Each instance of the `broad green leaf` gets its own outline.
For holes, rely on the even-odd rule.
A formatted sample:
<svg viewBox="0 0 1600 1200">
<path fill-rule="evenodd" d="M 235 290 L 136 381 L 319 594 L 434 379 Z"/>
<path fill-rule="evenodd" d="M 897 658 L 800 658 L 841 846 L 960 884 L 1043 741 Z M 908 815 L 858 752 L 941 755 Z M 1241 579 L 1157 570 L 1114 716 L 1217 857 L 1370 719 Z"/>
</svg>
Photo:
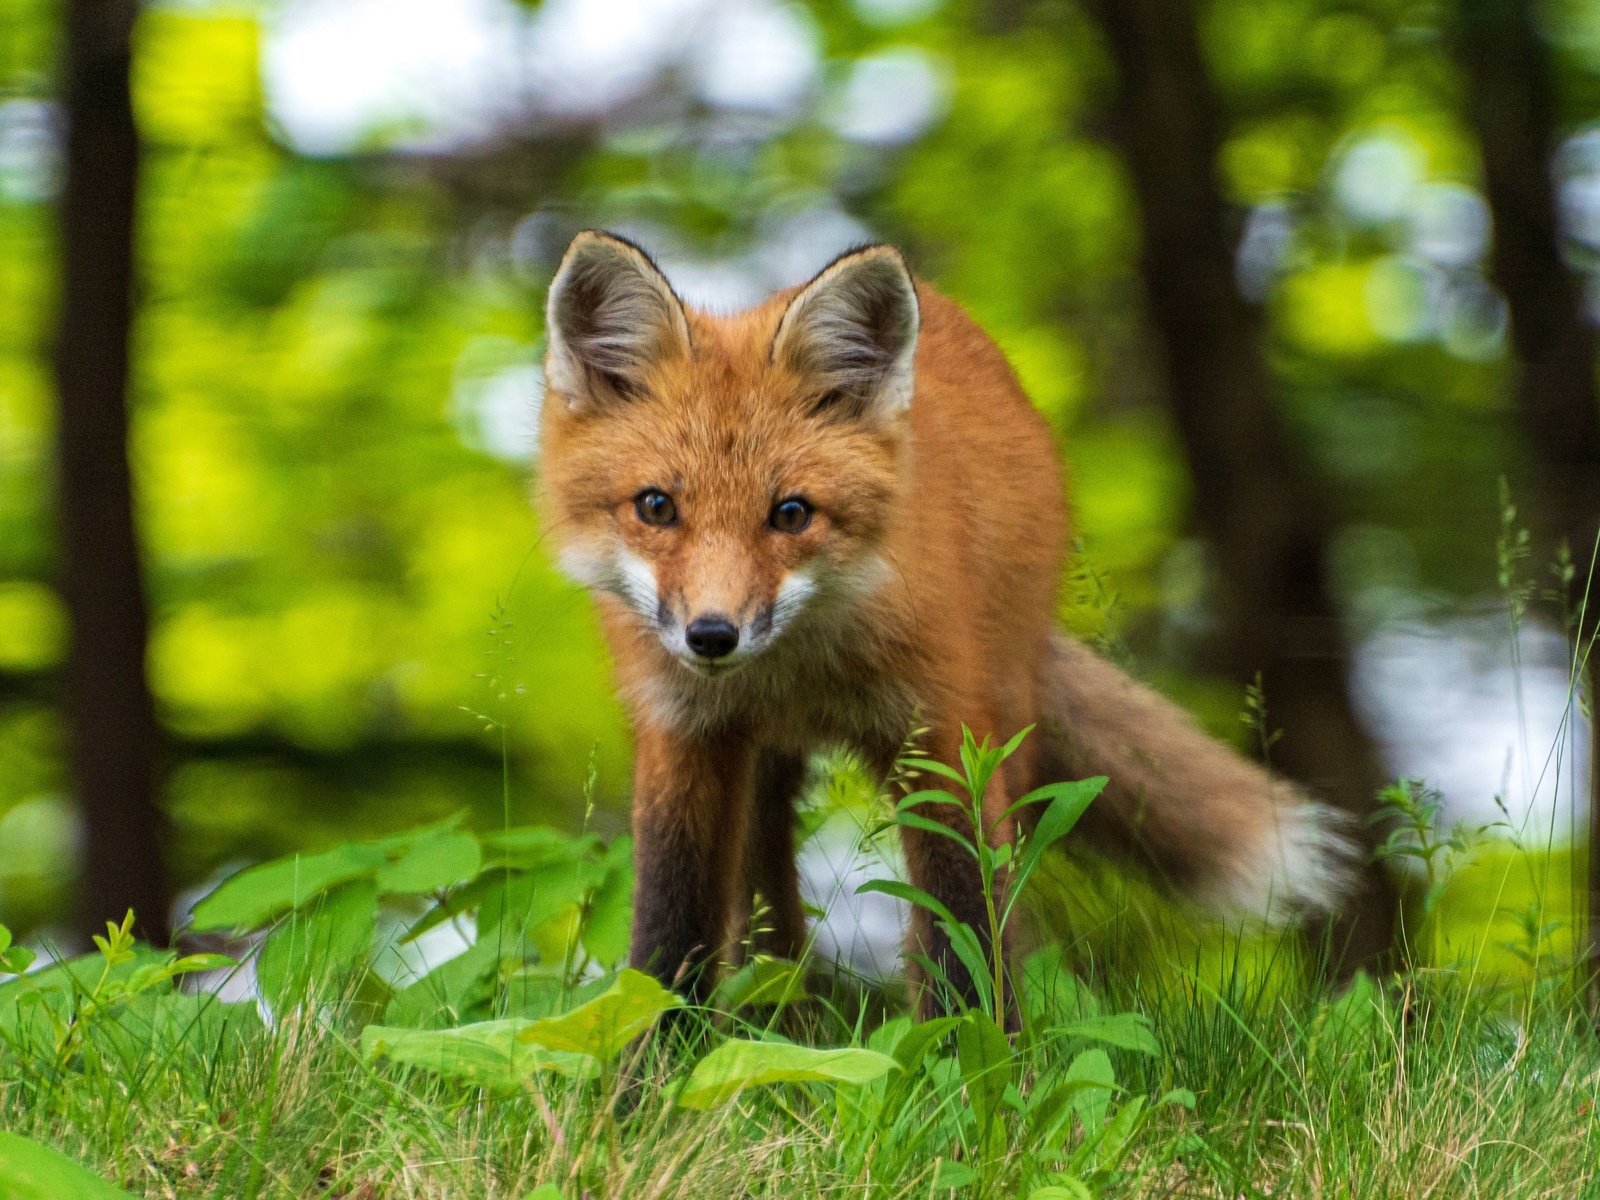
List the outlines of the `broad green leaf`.
<svg viewBox="0 0 1600 1200">
<path fill-rule="evenodd" d="M 155 996 L 151 1016 L 151 1028 L 155 1044 L 164 1047 L 188 1046 L 205 1062 L 228 1050 L 236 1050 L 247 1036 L 263 1027 L 258 1007 L 254 1001 L 224 1002 L 216 994 L 169 991 Z"/>
<path fill-rule="evenodd" d="M 1074 1020 L 1098 1015 L 1099 1003 L 1094 994 L 1066 964 L 1059 945 L 1050 945 L 1031 953 L 1024 960 L 1020 972 L 1019 993 L 1030 1026 L 1043 1027 L 1052 1021 L 1064 1018 Z"/>
<path fill-rule="evenodd" d="M 180 957 L 170 964 L 170 969 L 173 975 L 230 968 L 238 965 L 236 960 L 226 955 L 210 953 L 200 953 Z"/>
<path fill-rule="evenodd" d="M 807 998 L 809 994 L 805 982 L 805 968 L 801 964 L 765 955 L 756 955 L 737 971 L 719 983 L 712 997 L 713 1006 L 730 1012 L 740 1007 L 786 1004 Z"/>
<path fill-rule="evenodd" d="M 27 972 L 37 958 L 36 953 L 28 947 L 20 946 L 13 946 L 0 957 L 0 971 L 19 975 Z"/>
<path fill-rule="evenodd" d="M 986 1130 L 998 1110 L 1007 1086 L 1013 1080 L 1016 1064 L 1013 1049 L 1005 1033 L 989 1015 L 975 1010 L 967 1013 L 956 1031 L 958 1059 L 969 1102 L 974 1111 L 980 1131 Z"/>
<path fill-rule="evenodd" d="M 496 872 L 487 872 L 479 879 L 491 882 L 478 907 L 479 927 L 501 927 L 509 934 L 520 936 L 557 917 L 564 909 L 581 902 L 595 888 L 603 884 L 608 873 L 605 865 L 597 861 L 582 860 L 552 864 L 536 870 L 513 873 L 509 881 L 502 886 Z"/>
<path fill-rule="evenodd" d="M 941 1158 L 938 1162 L 932 1187 L 934 1191 L 954 1190 L 971 1186 L 979 1179 L 978 1172 L 968 1164 Z"/>
<path fill-rule="evenodd" d="M 449 1029 L 420 1029 L 371 1025 L 361 1031 L 362 1056 L 369 1061 L 379 1057 L 480 1086 L 503 1090 L 518 1088 L 538 1073 L 548 1071 L 583 1080 L 598 1074 L 599 1064 L 589 1055 L 531 1045 L 518 1037 L 531 1023 L 518 1017 L 470 1024 Z"/>
<path fill-rule="evenodd" d="M 1042 1148 L 1058 1147 L 1070 1133 L 1069 1120 L 1071 1114 L 1078 1111 L 1077 1100 L 1089 1091 L 1104 1092 L 1104 1084 L 1099 1081 L 1081 1078 L 1071 1079 L 1058 1076 L 1053 1084 L 1042 1084 L 1037 1087 L 1026 1105 L 1028 1135 Z"/>
<path fill-rule="evenodd" d="M 327 893 L 317 904 L 291 914 L 264 942 L 256 958 L 256 974 L 263 994 L 278 1012 L 337 975 L 363 966 L 373 941 L 378 897 L 373 882 L 364 879 L 344 884 Z"/>
<path fill-rule="evenodd" d="M 348 844 L 320 854 L 297 855 L 253 867 L 234 875 L 194 907 L 191 927 L 194 931 L 258 928 L 285 911 L 299 906 L 323 892 L 342 883 L 369 876 L 388 860 L 384 849 L 370 844 Z"/>
<path fill-rule="evenodd" d="M 413 1027 L 457 1024 L 474 1014 L 493 997 L 492 981 L 501 958 L 500 949 L 491 930 L 462 953 L 442 963 L 414 982 L 398 991 L 390 1000 L 384 1014 L 385 1021 L 391 1025 Z"/>
<path fill-rule="evenodd" d="M 1161 1055 L 1161 1046 L 1149 1028 L 1147 1018 L 1133 1012 L 1112 1015 L 1089 1017 L 1055 1027 L 1051 1033 L 1091 1040 L 1157 1057 Z"/>
<path fill-rule="evenodd" d="M 1085 1183 L 1075 1178 L 1058 1178 L 1058 1182 L 1032 1190 L 1028 1196 L 1028 1200 L 1094 1200 L 1093 1193 Z"/>
<path fill-rule="evenodd" d="M 114 1186 L 54 1149 L 14 1134 L 0 1131 L 0 1200 L 132 1200 L 130 1194 Z"/>
<path fill-rule="evenodd" d="M 676 1099 L 678 1104 L 693 1108 L 709 1109 L 732 1099 L 744 1088 L 782 1082 L 825 1082 L 865 1084 L 901 1068 L 891 1056 L 863 1048 L 820 1049 L 787 1043 L 732 1040 L 715 1049 L 698 1064 Z"/>
<path fill-rule="evenodd" d="M 526 1195 L 522 1200 L 565 1200 L 557 1185 L 548 1184 L 534 1190 Z"/>
<path fill-rule="evenodd" d="M 1134 1096 L 1116 1112 L 1107 1126 L 1094 1149 L 1095 1172 L 1103 1172 L 1115 1170 L 1128 1149 L 1135 1134 L 1142 1124 L 1145 1113 L 1145 1097 Z"/>
<path fill-rule="evenodd" d="M 1090 1049 L 1077 1054 L 1069 1065 L 1064 1077 L 1066 1082 L 1088 1085 L 1072 1093 L 1070 1102 L 1083 1123 L 1086 1133 L 1094 1134 L 1101 1128 L 1116 1084 L 1114 1072 L 1108 1056 L 1101 1049 Z"/>
<path fill-rule="evenodd" d="M 540 869 L 563 863 L 572 864 L 595 852 L 600 840 L 592 834 L 575 837 L 553 828 L 542 826 L 529 826 L 481 835 L 481 842 L 490 852 L 495 864 L 524 869 Z"/>
<path fill-rule="evenodd" d="M 950 1030 L 962 1023 L 962 1018 L 951 1016 L 931 1019 L 912 1026 L 894 1045 L 892 1054 L 903 1070 L 909 1074 L 919 1069 L 928 1051 L 948 1034 Z"/>
<path fill-rule="evenodd" d="M 975 932 L 967 924 L 941 921 L 941 925 L 949 938 L 953 951 L 964 966 L 984 1005 L 991 1010 L 994 1006 L 993 981 L 989 973 L 990 967 Z"/>
<path fill-rule="evenodd" d="M 650 1027 L 662 1013 L 681 1004 L 681 1000 L 648 974 L 625 967 L 607 991 L 564 1016 L 539 1020 L 531 1024 L 519 1034 L 519 1040 L 552 1049 L 590 1054 L 602 1062 L 608 1061 L 622 1051 L 630 1041 Z"/>
<path fill-rule="evenodd" d="M 475 876 L 481 868 L 481 852 L 477 838 L 466 832 L 452 832 L 418 841 L 397 860 L 378 867 L 375 879 L 379 893 L 400 894 L 425 894 L 449 887 Z"/>
<path fill-rule="evenodd" d="M 1366 972 L 1358 971 L 1340 996 L 1322 1006 L 1312 1023 L 1310 1050 L 1313 1055 L 1340 1054 L 1357 1045 L 1368 1043 L 1383 1027 L 1384 993 Z"/>
</svg>

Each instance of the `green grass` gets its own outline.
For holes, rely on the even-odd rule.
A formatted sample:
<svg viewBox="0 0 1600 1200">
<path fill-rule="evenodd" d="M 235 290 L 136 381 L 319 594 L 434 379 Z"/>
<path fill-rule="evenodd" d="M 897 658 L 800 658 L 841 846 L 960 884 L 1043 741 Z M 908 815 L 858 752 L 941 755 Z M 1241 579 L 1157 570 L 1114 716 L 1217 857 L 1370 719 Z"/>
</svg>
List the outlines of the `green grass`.
<svg viewBox="0 0 1600 1200">
<path fill-rule="evenodd" d="M 180 988 L 179 981 L 220 962 L 153 951 L 112 927 L 95 954 L 0 984 L 0 1129 L 52 1146 L 135 1195 L 151 1197 L 550 1200 L 725 1197 L 1082 1200 L 1094 1197 L 1600 1197 L 1600 1046 L 1575 960 L 1582 862 L 1476 836 L 1437 842 L 1430 810 L 1417 806 L 1397 859 L 1417 862 L 1405 933 L 1410 970 L 1330 987 L 1316 936 L 1209 924 L 1107 867 L 1017 844 L 1014 878 L 1038 864 L 1012 966 L 1020 1032 L 1009 1039 L 981 1006 L 949 1020 L 914 1025 L 899 986 L 878 986 L 757 957 L 702 1008 L 681 1008 L 649 978 L 617 968 L 628 942 L 630 844 L 536 828 L 470 833 L 456 821 L 266 864 L 235 876 L 194 909 L 192 930 L 259 931 L 252 962 L 265 1009 Z M 377 970 L 402 928 L 415 932 L 471 914 L 476 941 L 419 979 Z M 77 1200 L 77 1194 L 17 1188 L 19 1142 L 0 1140 L 0 1200 Z M 1005 752 L 972 743 L 962 757 L 971 797 Z M 915 793 L 865 819 L 876 837 L 922 802 Z M 1080 811 L 1094 785 L 1061 785 L 1049 812 Z M 0 970 L 26 970 L 30 957 L 0 928 Z M 973 853 L 998 860 L 975 824 Z"/>
<path fill-rule="evenodd" d="M 331 1002 L 299 1004 L 270 1026 L 240 1008 L 197 1016 L 200 999 L 135 998 L 116 1019 L 93 1024 L 71 1060 L 54 1064 L 13 1045 L 0 1054 L 0 1127 L 55 1146 L 136 1194 L 151 1197 L 522 1197 L 546 1184 L 568 1197 L 922 1197 L 1023 1195 L 1026 1144 L 1017 1114 L 1005 1113 L 983 1186 L 938 1187 L 940 1161 L 982 1153 L 962 1130 L 961 1084 L 937 1053 L 892 1118 L 873 1120 L 874 1086 L 788 1084 L 750 1090 L 709 1113 L 674 1106 L 671 1089 L 708 1045 L 728 1034 L 759 1035 L 765 1013 L 685 1022 L 634 1045 L 604 1084 L 541 1073 L 507 1094 L 361 1056 L 358 1034 L 375 1013 L 370 993 L 346 990 Z M 1600 1197 L 1600 1046 L 1567 973 L 1545 969 L 1532 984 L 1428 968 L 1338 1000 L 1306 981 L 1296 937 L 1237 939 L 1180 929 L 1181 920 L 1113 899 L 1070 955 L 1087 978 L 1054 995 L 1055 1015 L 1132 1012 L 1148 1015 L 1162 1050 L 1155 1056 L 1114 1048 L 1108 1053 L 1128 1098 L 1188 1087 L 1197 1102 L 1159 1110 L 1096 1190 L 1111 1196 Z M 899 1008 L 896 995 L 839 986 L 788 1011 L 776 1026 L 798 1040 L 832 1045 L 863 1041 Z M 1036 1038 L 1024 1049 L 1018 1094 L 1038 1095 L 1058 1082 L 1083 1045 L 1067 1039 Z M 177 1006 L 178 1019 L 153 1020 L 156 1008 Z M 1075 1119 L 1066 1146 L 1080 1142 L 1084 1125 Z"/>
</svg>

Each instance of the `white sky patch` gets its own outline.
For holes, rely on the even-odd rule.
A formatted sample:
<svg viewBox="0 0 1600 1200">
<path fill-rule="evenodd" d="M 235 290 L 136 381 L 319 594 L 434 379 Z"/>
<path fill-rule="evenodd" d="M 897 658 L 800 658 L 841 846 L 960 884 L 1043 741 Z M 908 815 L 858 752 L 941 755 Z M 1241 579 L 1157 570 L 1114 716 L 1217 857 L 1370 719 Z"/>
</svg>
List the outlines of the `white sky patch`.
<svg viewBox="0 0 1600 1200">
<path fill-rule="evenodd" d="M 862 846 L 861 828 L 852 813 L 837 813 L 801 849 L 797 858 L 803 900 L 825 910 L 827 915 L 815 928 L 815 953 L 820 962 L 841 964 L 869 978 L 890 979 L 900 970 L 900 952 L 911 913 L 905 902 L 880 893 L 857 894 L 858 887 L 872 879 L 906 878 L 905 866 L 893 846 L 895 839 L 886 839 L 876 852 Z"/>
<path fill-rule="evenodd" d="M 1501 819 L 1493 797 L 1500 795 L 1524 840 L 1542 844 L 1554 824 L 1556 841 L 1564 841 L 1572 805 L 1584 821 L 1589 732 L 1575 701 L 1569 701 L 1565 640 L 1554 630 L 1537 624 L 1523 627 L 1520 665 L 1513 664 L 1503 616 L 1436 622 L 1413 621 L 1380 632 L 1357 647 L 1351 686 L 1367 725 L 1381 741 L 1391 773 L 1420 779 L 1443 793 L 1451 818 L 1480 824 Z"/>
<path fill-rule="evenodd" d="M 57 114 L 52 103 L 33 99 L 0 100 L 0 199 L 28 203 L 49 199 L 55 192 L 60 171 Z"/>
<path fill-rule="evenodd" d="M 844 138 L 871 145 L 896 145 L 914 140 L 943 116 L 949 96 L 945 74 L 927 53 L 910 46 L 896 48 L 856 61 L 839 95 L 832 117 L 833 126 Z"/>
<path fill-rule="evenodd" d="M 663 270 L 678 295 L 691 305 L 717 312 L 734 312 L 757 303 L 775 290 L 804 283 L 845 250 L 877 240 L 871 229 L 824 198 L 792 210 L 775 212 L 763 222 L 759 241 L 744 254 L 715 259 L 703 257 L 668 228 L 642 222 L 615 223 L 614 230 L 643 246 Z"/>
<path fill-rule="evenodd" d="M 1422 152 L 1412 140 L 1392 133 L 1371 135 L 1355 143 L 1343 154 L 1334 179 L 1334 190 L 1341 207 L 1351 216 L 1359 220 L 1379 224 L 1398 219 L 1405 215 L 1414 190 L 1422 181 L 1424 166 Z"/>
<path fill-rule="evenodd" d="M 818 35 L 805 9 L 771 0 L 548 0 L 531 13 L 511 0 L 282 0 L 268 18 L 262 69 L 270 112 L 291 143 L 307 154 L 347 152 L 375 134 L 405 145 L 431 145 L 485 137 L 509 120 L 531 111 L 578 118 L 603 114 L 645 91 L 673 66 L 686 68 L 699 95 L 713 106 L 766 113 L 796 111 L 812 90 L 820 65 Z"/>
<path fill-rule="evenodd" d="M 533 86 L 540 105 L 553 111 L 575 114 L 599 112 L 641 91 L 667 64 L 684 56 L 710 7 L 710 0 L 547 0 L 534 19 L 528 46 L 531 61 L 536 64 Z"/>
<path fill-rule="evenodd" d="M 793 109 L 804 99 L 816 76 L 819 63 L 818 36 L 808 12 L 796 5 L 775 6 L 754 1 L 728 5 L 711 25 L 694 58 L 699 93 L 707 102 L 726 108 L 775 113 Z"/>
<path fill-rule="evenodd" d="M 1413 252 L 1422 258 L 1446 268 L 1460 268 L 1476 264 L 1488 250 L 1491 234 L 1491 217 L 1487 203 L 1479 193 L 1470 188 L 1455 183 L 1430 183 L 1418 186 L 1410 201 L 1410 241 Z"/>
<path fill-rule="evenodd" d="M 436 925 L 410 942 L 403 942 L 402 937 L 411 922 L 396 913 L 385 911 L 380 914 L 380 935 L 374 940 L 378 949 L 373 959 L 374 971 L 393 987 L 402 988 L 422 978 L 432 970 L 469 949 L 477 937 L 475 917 L 468 915 Z"/>
<path fill-rule="evenodd" d="M 759 254 L 768 271 L 768 283 L 774 290 L 798 285 L 808 281 L 845 250 L 877 240 L 868 226 L 828 202 L 819 202 L 768 223 Z"/>
<path fill-rule="evenodd" d="M 529 461 L 537 451 L 539 416 L 544 393 L 543 369 L 537 364 L 524 364 L 507 368 L 483 382 L 477 397 L 477 417 L 483 446 L 491 455 L 504 461 L 522 463 Z"/>
<path fill-rule="evenodd" d="M 539 418 L 545 392 L 544 374 L 539 362 L 540 348 L 503 337 L 481 337 L 470 340 L 458 355 L 450 407 L 459 436 L 466 445 L 506 462 L 525 464 L 537 453 Z"/>
<path fill-rule="evenodd" d="M 524 17 L 509 0 L 287 0 L 269 17 L 261 66 L 271 114 L 297 149 L 315 155 L 346 151 L 383 128 L 413 127 L 416 140 L 450 140 L 481 135 L 515 106 L 522 89 L 517 45 L 523 37 Z"/>
</svg>

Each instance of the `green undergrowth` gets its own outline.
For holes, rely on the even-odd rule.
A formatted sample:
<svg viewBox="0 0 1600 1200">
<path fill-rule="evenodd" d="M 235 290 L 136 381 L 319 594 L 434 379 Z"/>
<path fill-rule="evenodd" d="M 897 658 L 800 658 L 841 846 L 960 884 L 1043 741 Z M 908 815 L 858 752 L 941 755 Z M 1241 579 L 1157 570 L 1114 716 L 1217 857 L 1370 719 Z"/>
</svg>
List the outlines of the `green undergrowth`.
<svg viewBox="0 0 1600 1200">
<path fill-rule="evenodd" d="M 628 844 L 534 828 L 475 835 L 453 822 L 266 864 L 235 876 L 195 907 L 189 936 L 212 944 L 184 958 L 134 943 L 125 921 L 82 958 L 42 966 L 1 931 L 0 1098 L 0 1199 L 73 1200 L 77 1197 L 377 1198 L 872 1197 L 1076 1200 L 1099 1196 L 1600 1197 L 1600 1049 L 1571 956 L 1570 913 L 1549 902 L 1551 863 L 1537 869 L 1512 848 L 1465 843 L 1415 907 L 1407 938 L 1445 954 L 1405 972 L 1333 988 L 1322 981 L 1315 937 L 1199 924 L 1130 883 L 1044 853 L 1099 791 L 1087 780 L 1034 796 L 1046 814 L 1017 846 L 991 849 L 975 805 L 947 827 L 998 886 L 988 930 L 971 930 L 893 879 L 872 885 L 934 910 L 973 986 L 943 993 L 948 1015 L 918 1021 L 903 989 L 743 951 L 705 1005 L 691 1005 L 623 966 L 632 880 Z M 958 800 L 917 789 L 928 763 L 907 761 L 902 799 L 881 801 L 864 842 Z M 953 794 L 977 795 L 1010 748 L 967 741 Z M 989 950 L 1030 878 L 1024 948 L 1008 966 Z M 1509 920 L 1483 894 L 1497 879 L 1537 886 L 1538 904 Z M 1406 855 L 1446 862 L 1423 826 Z M 249 998 L 224 1000 L 230 978 Z M 1505 904 L 1526 899 L 1507 881 Z M 947 964 L 921 964 L 936 982 Z"/>
</svg>

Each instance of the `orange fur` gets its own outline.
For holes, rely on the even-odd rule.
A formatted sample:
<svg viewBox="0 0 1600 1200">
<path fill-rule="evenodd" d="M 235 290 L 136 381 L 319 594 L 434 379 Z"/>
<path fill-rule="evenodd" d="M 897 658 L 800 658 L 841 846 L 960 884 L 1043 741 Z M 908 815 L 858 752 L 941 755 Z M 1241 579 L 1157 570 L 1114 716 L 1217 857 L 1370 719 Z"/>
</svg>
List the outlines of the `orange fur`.
<svg viewBox="0 0 1600 1200">
<path fill-rule="evenodd" d="M 749 871 L 775 905 L 775 949 L 794 953 L 804 933 L 792 866 L 792 803 L 805 755 L 826 744 L 847 744 L 885 772 L 917 714 L 930 729 L 922 748 L 954 763 L 962 724 L 1001 740 L 1043 719 L 1050 735 L 1029 738 L 984 799 L 992 816 L 1043 778 L 1085 764 L 1124 775 L 1128 712 L 1144 723 L 1176 779 L 1192 757 L 1207 786 L 1175 801 L 1198 818 L 1168 837 L 1166 795 L 1149 768 L 1104 803 L 1120 814 L 1099 822 L 1128 842 L 1158 834 L 1163 867 L 1185 863 L 1184 843 L 1199 848 L 1192 883 L 1202 890 L 1247 872 L 1270 813 L 1319 813 L 1298 795 L 1191 729 L 1174 708 L 1134 685 L 1051 629 L 1066 537 L 1061 471 L 1051 435 L 994 343 L 951 301 L 910 279 L 897 253 L 881 246 L 846 256 L 810 284 L 729 317 L 684 308 L 640 250 L 603 234 L 577 239 L 551 289 L 551 355 L 541 433 L 544 512 L 567 569 L 593 590 L 637 731 L 635 822 L 639 878 L 632 961 L 670 979 L 716 955 Z M 913 880 L 979 928 L 983 903 L 976 872 L 948 840 L 908 831 L 904 845 Z M 736 649 L 710 659 L 692 650 L 692 623 L 704 617 L 738 633 Z M 924 915 L 915 917 L 912 937 L 961 985 L 966 977 Z M 782 533 L 768 517 L 789 496 L 812 506 L 809 525 Z M 672 523 L 650 524 L 637 500 L 655 489 L 671 499 Z M 1072 680 L 1106 681 L 1111 716 L 1077 720 L 1098 698 Z M 1072 740 L 1078 727 L 1100 741 L 1086 754 Z M 1218 815 L 1218 832 L 1207 836 L 1205 813 Z"/>
</svg>

